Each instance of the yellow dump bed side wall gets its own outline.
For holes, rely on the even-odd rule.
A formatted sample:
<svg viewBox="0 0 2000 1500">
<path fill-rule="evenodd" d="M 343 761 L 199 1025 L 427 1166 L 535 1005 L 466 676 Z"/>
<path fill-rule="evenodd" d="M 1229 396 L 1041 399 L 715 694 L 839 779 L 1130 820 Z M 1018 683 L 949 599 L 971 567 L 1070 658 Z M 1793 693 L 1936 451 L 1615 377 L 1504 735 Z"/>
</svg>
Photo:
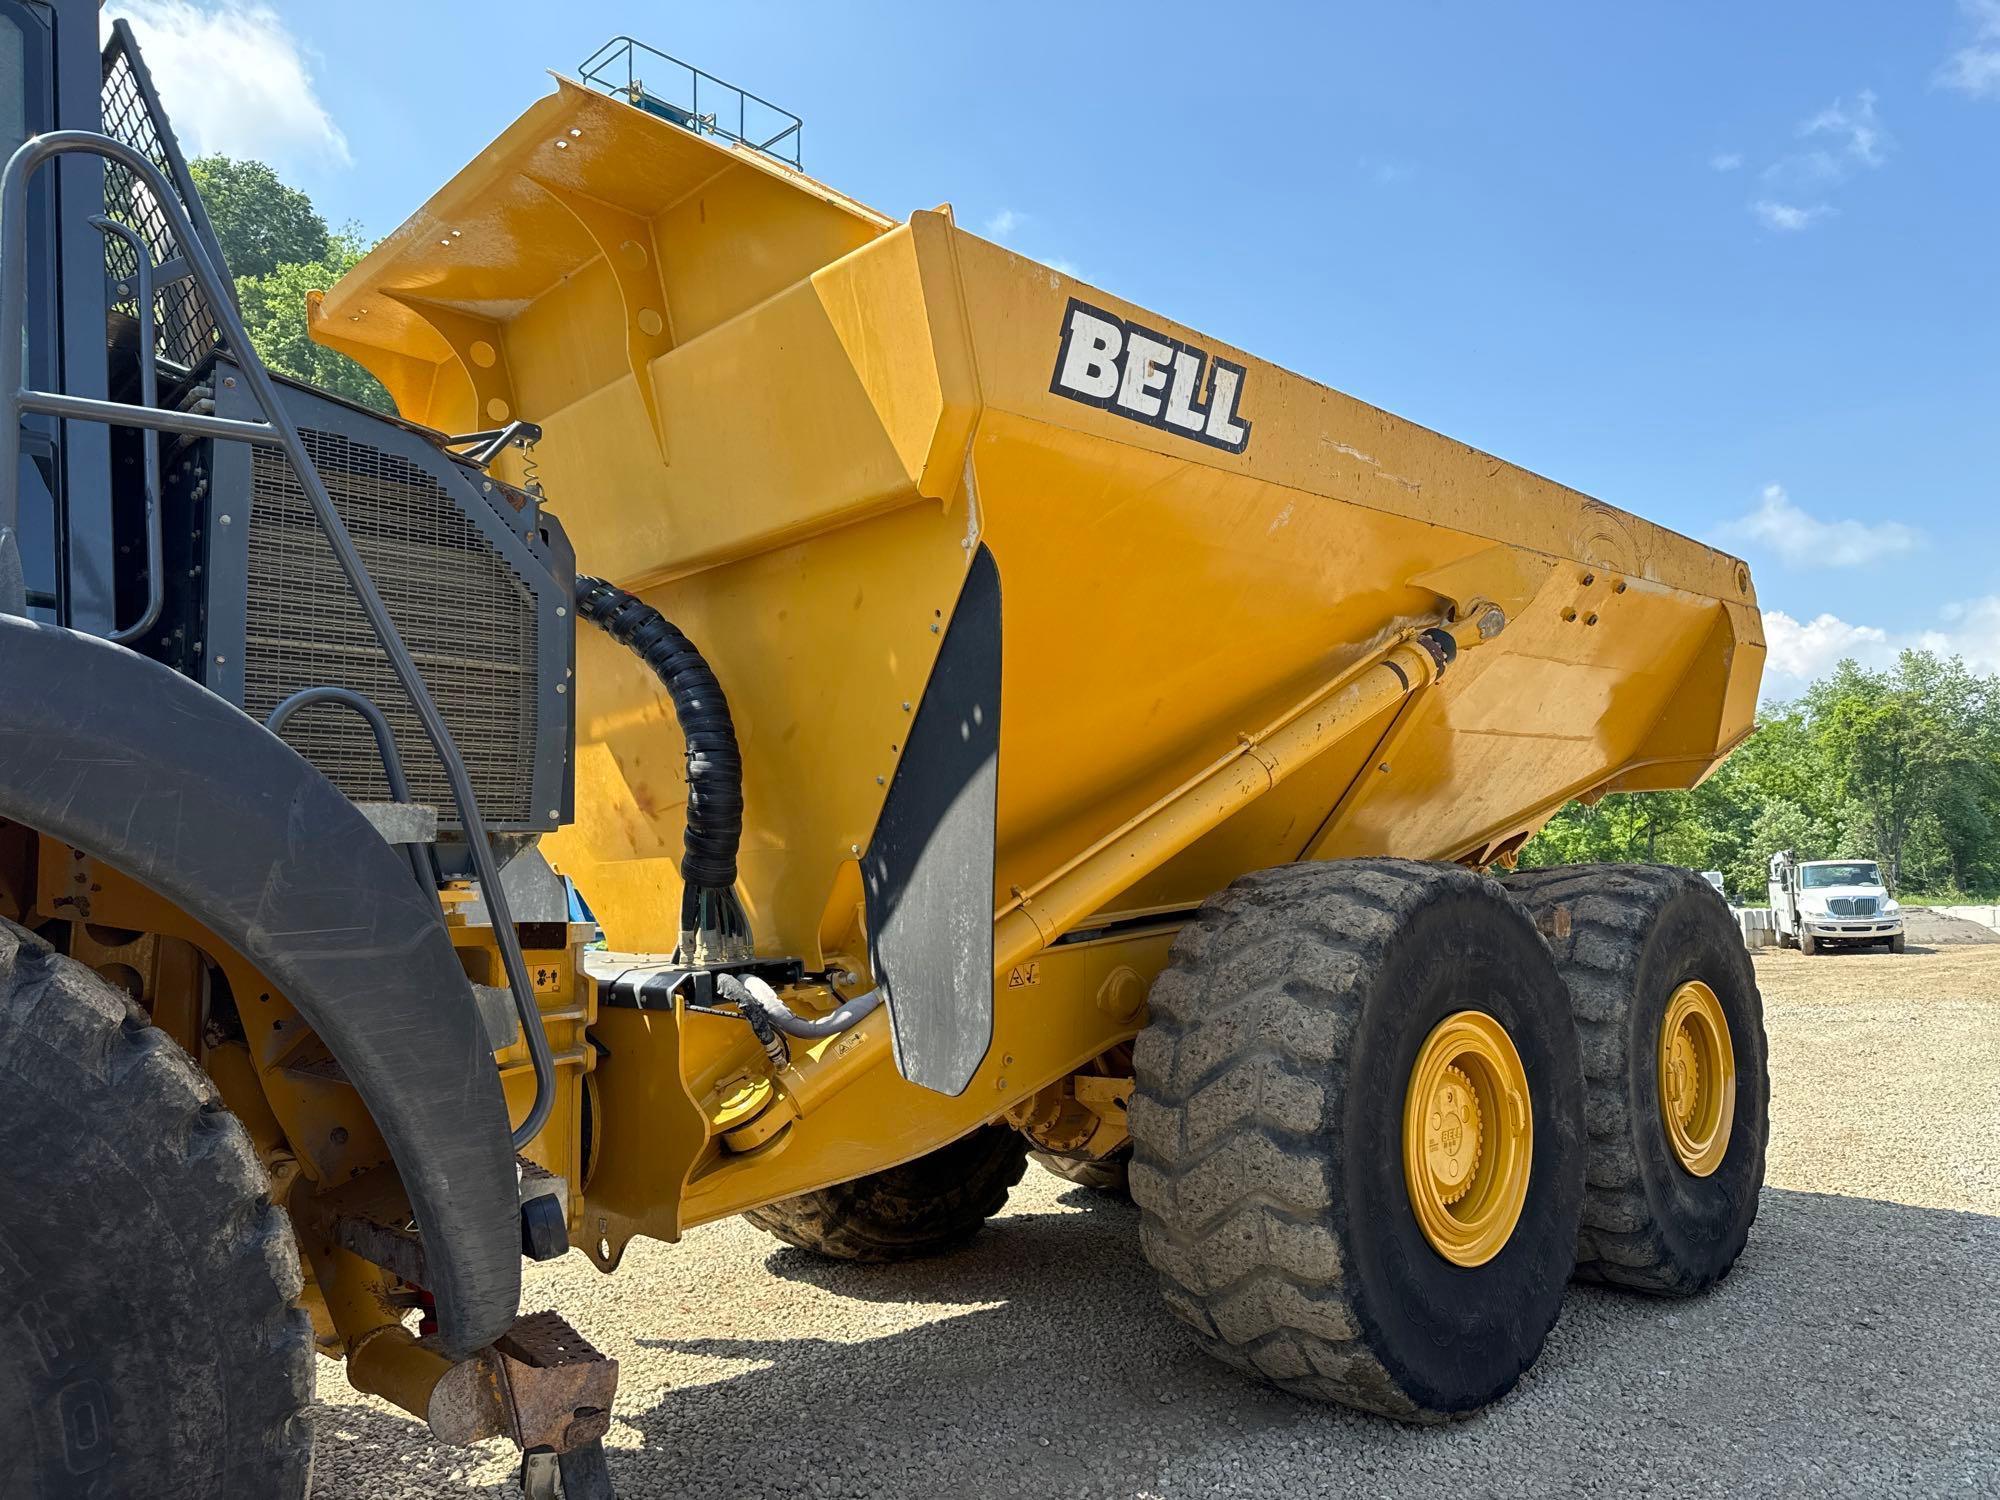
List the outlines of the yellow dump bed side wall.
<svg viewBox="0 0 2000 1500">
<path fill-rule="evenodd" d="M 1358 656 L 1392 626 L 1435 616 L 1441 599 L 1504 601 L 1511 621 L 1501 639 L 1467 657 L 1401 716 L 1394 755 L 1375 756 L 1378 733 L 1362 732 L 1126 894 L 1121 911 L 1195 902 L 1244 870 L 1299 857 L 1389 852 L 1419 857 L 1475 856 L 1515 843 L 1564 801 L 1628 775 L 1633 785 L 1689 785 L 1750 727 L 1764 644 L 1746 569 L 1735 559 L 1094 290 L 961 231 L 952 232 L 983 404 L 971 461 L 984 525 L 1006 588 L 1007 689 L 1002 742 L 1001 889 L 1030 885 L 1075 852 L 1078 832 L 1113 828 Z M 1237 413 L 1251 430 L 1240 454 L 1051 391 L 1065 315 L 1074 300 L 1243 369 Z"/>
<path fill-rule="evenodd" d="M 1688 786 L 1750 727 L 1764 644 L 1747 573 L 1737 560 L 1214 341 L 960 231 L 941 213 L 896 226 L 795 173 L 566 84 L 531 111 L 316 309 L 316 333 L 367 360 L 415 417 L 455 428 L 518 413 L 544 425 L 537 467 L 585 568 L 640 590 L 701 644 L 730 693 L 746 755 L 745 892 L 763 944 L 777 952 L 856 954 L 854 852 L 866 845 L 974 545 L 992 548 L 1002 577 L 1004 653 L 996 907 L 1046 877 L 1397 629 L 1483 599 L 1503 605 L 1509 626 L 1393 717 L 1370 726 L 1113 902 L 1116 913 L 1187 905 L 1244 870 L 1292 858 L 1375 852 L 1478 859 L 1514 845 L 1569 797 L 1614 786 Z M 548 846 L 587 891 L 615 946 L 660 949 L 673 941 L 683 784 L 672 716 L 641 664 L 586 631 L 579 650 L 579 821 Z M 1250 436 L 1237 453 L 1062 396 L 1051 382 L 1072 298 L 1242 370 L 1236 409 Z"/>
</svg>

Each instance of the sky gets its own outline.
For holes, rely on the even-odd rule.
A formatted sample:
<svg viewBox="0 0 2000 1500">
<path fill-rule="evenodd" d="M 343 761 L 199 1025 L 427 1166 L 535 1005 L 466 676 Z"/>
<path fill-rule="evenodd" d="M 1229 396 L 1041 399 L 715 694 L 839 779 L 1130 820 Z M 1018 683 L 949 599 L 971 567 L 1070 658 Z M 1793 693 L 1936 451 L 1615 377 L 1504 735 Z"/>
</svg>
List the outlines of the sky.
<svg viewBox="0 0 2000 1500">
<path fill-rule="evenodd" d="M 268 160 L 337 223 L 384 235 L 599 42 L 626 32 L 803 115 L 806 170 L 895 216 L 949 201 L 963 225 L 1212 336 L 1749 559 L 1766 616 L 1769 694 L 1786 697 L 1846 655 L 1880 666 L 1908 645 L 1951 651 L 2000 671 L 2000 0 L 1676 0 L 1346 3 L 707 4 L 390 0 L 113 0 L 106 11 L 131 16 L 185 145 Z"/>
</svg>

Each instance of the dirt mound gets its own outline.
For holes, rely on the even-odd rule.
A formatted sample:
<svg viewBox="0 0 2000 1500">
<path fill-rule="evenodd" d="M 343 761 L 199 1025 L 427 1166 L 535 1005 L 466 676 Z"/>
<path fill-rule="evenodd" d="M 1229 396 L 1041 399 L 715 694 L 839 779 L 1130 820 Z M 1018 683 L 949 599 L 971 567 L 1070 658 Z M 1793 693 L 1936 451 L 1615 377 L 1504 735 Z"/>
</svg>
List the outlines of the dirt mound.
<svg viewBox="0 0 2000 1500">
<path fill-rule="evenodd" d="M 1926 946 L 2000 943 L 2000 934 L 1975 922 L 1934 910 L 1922 908 L 1904 908 L 1904 914 L 1907 936 L 1910 942 Z"/>
</svg>

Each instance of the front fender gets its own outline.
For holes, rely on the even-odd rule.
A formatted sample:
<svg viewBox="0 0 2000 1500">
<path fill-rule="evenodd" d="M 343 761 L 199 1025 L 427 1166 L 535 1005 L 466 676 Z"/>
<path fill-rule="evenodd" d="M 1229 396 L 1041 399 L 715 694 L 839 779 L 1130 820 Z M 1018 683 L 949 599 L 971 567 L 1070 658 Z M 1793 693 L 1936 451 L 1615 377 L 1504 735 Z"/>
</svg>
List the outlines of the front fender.
<svg viewBox="0 0 2000 1500">
<path fill-rule="evenodd" d="M 227 702 L 157 663 L 95 638 L 13 617 L 0 617 L 0 815 L 62 840 L 139 880 L 223 937 L 279 987 L 325 1042 L 360 1093 L 393 1154 L 424 1242 L 445 1352 L 460 1358 L 503 1334 L 517 1315 L 521 1279 L 518 1193 L 507 1112 L 489 1040 L 437 909 L 413 881 L 410 867 L 331 783 L 281 740 Z"/>
</svg>

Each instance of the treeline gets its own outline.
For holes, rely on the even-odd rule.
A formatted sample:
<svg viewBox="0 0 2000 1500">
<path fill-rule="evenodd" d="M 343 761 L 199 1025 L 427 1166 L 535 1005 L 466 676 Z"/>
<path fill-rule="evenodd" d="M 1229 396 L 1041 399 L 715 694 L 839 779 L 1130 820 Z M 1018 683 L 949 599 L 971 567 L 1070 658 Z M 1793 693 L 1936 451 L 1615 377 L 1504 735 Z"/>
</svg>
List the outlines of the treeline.
<svg viewBox="0 0 2000 1500">
<path fill-rule="evenodd" d="M 386 390 L 358 363 L 310 340 L 305 294 L 329 288 L 370 249 L 354 225 L 332 230 L 305 193 L 284 183 L 272 168 L 261 162 L 209 155 L 188 164 L 235 284 L 245 326 L 258 352 L 274 371 L 308 382 L 362 405 L 393 414 L 394 408 Z"/>
<path fill-rule="evenodd" d="M 1803 859 L 1853 857 L 1878 859 L 1893 891 L 1936 898 L 1993 896 L 2000 888 L 2000 677 L 1974 674 L 1960 659 L 1907 650 L 1892 670 L 1872 672 L 1846 660 L 1793 703 L 1766 703 L 1757 731 L 1704 783 L 1692 791 L 1607 796 L 1593 808 L 1572 803 L 1523 849 L 1524 866 L 1599 861 L 1663 862 L 1722 872 L 1732 897 L 1762 903 L 1770 854 L 1791 848 Z"/>
</svg>

